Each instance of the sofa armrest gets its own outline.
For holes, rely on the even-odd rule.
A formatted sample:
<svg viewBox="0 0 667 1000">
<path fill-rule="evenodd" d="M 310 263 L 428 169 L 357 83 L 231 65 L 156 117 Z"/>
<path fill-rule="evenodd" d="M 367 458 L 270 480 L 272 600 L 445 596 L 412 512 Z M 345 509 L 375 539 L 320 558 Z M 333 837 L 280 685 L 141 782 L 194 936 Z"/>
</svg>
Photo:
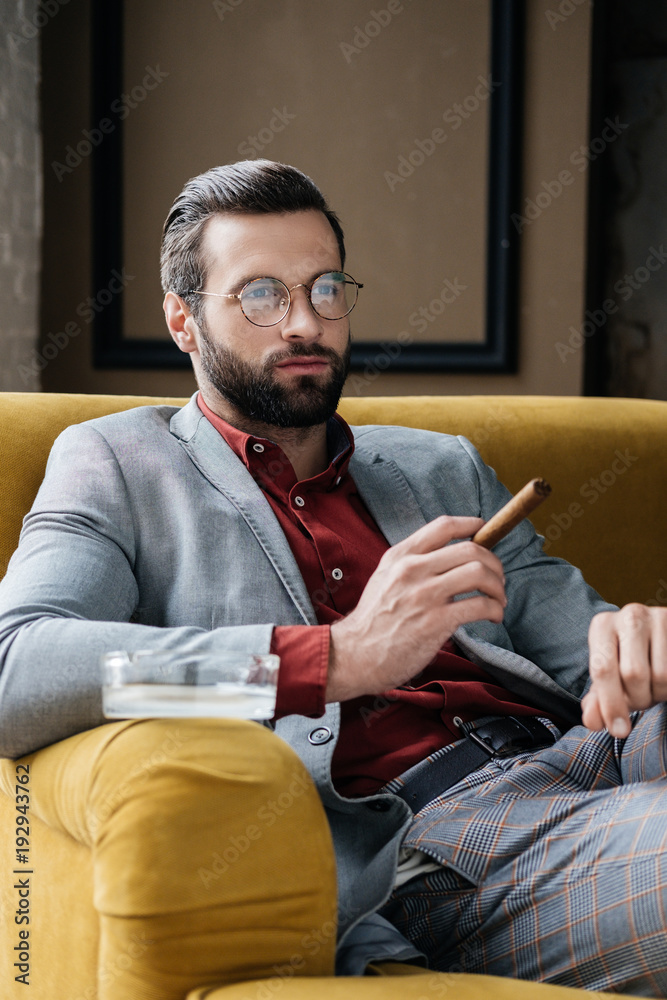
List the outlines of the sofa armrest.
<svg viewBox="0 0 667 1000">
<path fill-rule="evenodd" d="M 438 973 L 407 965 L 385 963 L 374 968 L 371 975 L 361 977 L 317 978 L 306 979 L 275 976 L 268 980 L 250 982 L 192 991 L 185 1000 L 298 1000 L 407 1000 L 487 1000 L 491 997 L 495 1000 L 607 1000 L 611 994 L 585 991 L 570 987 L 476 974 L 453 972 Z"/>
<path fill-rule="evenodd" d="M 2 789 L 0 796 L 0 909 L 3 918 L 0 927 L 0 994 L 8 1000 L 51 1000 L 59 995 L 65 1000 L 96 1000 L 99 923 L 93 904 L 93 865 L 91 851 L 68 835 L 49 827 L 32 812 L 28 812 L 30 845 L 27 864 L 16 863 L 16 802 L 13 786 L 10 795 L 4 793 L 15 773 L 16 762 L 2 760 L 0 764 Z M 19 897 L 19 887 L 28 879 L 29 896 Z M 27 954 L 13 950 L 28 943 L 28 962 L 18 960 Z M 66 984 L 67 990 L 58 991 L 60 984 Z M 27 912 L 21 909 L 27 903 Z"/>
<path fill-rule="evenodd" d="M 298 975 L 332 975 L 334 966 L 336 905 L 335 863 L 327 819 L 307 771 L 289 746 L 270 731 L 254 723 L 229 720 L 181 719 L 112 723 L 78 735 L 22 759 L 30 768 L 30 816 L 34 822 L 46 824 L 54 836 L 72 841 L 90 857 L 93 902 L 99 928 L 98 981 L 90 983 L 91 995 L 106 1000 L 158 997 L 162 1000 L 180 1000 L 194 986 L 268 977 L 295 954 L 300 956 Z M 69 915 L 64 909 L 35 925 L 34 953 L 42 957 L 34 964 L 31 997 L 70 997 L 70 983 L 53 981 L 47 958 L 52 939 L 66 941 L 74 962 L 77 948 L 70 936 Z M 41 880 L 63 885 L 78 875 L 30 852 L 35 890 Z M 16 761 L 0 762 L 1 790 L 14 804 Z M 3 955 L 10 952 L 16 927 L 3 932 Z M 33 907 L 41 905 L 36 890 Z"/>
</svg>

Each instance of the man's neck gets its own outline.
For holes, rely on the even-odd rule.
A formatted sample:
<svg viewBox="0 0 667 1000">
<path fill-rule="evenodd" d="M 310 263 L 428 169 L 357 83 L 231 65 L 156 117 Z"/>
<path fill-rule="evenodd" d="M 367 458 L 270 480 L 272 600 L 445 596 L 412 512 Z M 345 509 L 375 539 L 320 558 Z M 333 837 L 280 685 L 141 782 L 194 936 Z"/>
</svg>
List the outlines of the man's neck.
<svg viewBox="0 0 667 1000">
<path fill-rule="evenodd" d="M 272 441 L 282 449 L 293 467 L 298 481 L 309 479 L 324 471 L 329 465 L 327 446 L 326 423 L 305 427 L 285 428 L 249 419 L 225 400 L 202 392 L 202 397 L 210 409 L 229 424 L 245 433 Z"/>
</svg>

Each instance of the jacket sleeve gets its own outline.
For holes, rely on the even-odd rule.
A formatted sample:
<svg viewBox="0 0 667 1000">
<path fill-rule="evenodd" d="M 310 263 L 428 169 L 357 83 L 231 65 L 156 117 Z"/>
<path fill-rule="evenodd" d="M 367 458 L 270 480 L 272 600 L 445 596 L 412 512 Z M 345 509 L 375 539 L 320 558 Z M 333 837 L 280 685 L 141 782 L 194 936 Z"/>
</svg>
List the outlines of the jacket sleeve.
<svg viewBox="0 0 667 1000">
<path fill-rule="evenodd" d="M 102 712 L 100 655 L 110 650 L 169 649 L 177 646 L 188 652 L 217 652 L 230 649 L 269 653 L 273 630 L 273 623 L 223 627 L 210 630 L 195 626 L 162 627 L 131 622 L 140 596 L 134 570 L 137 548 L 134 512 L 118 460 L 102 435 L 84 425 L 67 429 L 53 447 L 44 480 L 30 513 L 25 518 L 19 545 L 0 584 L 0 757 L 17 757 L 105 722 Z"/>
</svg>

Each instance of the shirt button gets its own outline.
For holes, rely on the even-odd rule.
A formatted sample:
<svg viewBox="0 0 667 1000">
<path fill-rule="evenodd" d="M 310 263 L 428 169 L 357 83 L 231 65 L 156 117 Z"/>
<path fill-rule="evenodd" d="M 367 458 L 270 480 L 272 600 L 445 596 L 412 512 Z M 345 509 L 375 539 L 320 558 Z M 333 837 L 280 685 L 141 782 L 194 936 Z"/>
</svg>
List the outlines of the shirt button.
<svg viewBox="0 0 667 1000">
<path fill-rule="evenodd" d="M 327 743 L 333 738 L 333 734 L 330 728 L 326 727 L 319 727 L 310 732 L 308 736 L 309 742 L 314 745 L 319 745 Z"/>
<path fill-rule="evenodd" d="M 342 481 L 342 477 L 339 476 L 336 480 L 335 483 L 336 486 L 340 485 L 341 481 Z"/>
<path fill-rule="evenodd" d="M 263 444 L 257 442 L 252 445 L 253 450 L 258 453 L 263 453 L 265 449 Z"/>
<path fill-rule="evenodd" d="M 294 500 L 295 505 L 301 508 L 305 506 L 305 500 L 300 496 L 296 496 L 295 495 Z"/>
<path fill-rule="evenodd" d="M 332 578 L 337 581 L 341 580 L 343 577 L 343 573 L 340 568 L 336 568 L 332 570 Z"/>
</svg>

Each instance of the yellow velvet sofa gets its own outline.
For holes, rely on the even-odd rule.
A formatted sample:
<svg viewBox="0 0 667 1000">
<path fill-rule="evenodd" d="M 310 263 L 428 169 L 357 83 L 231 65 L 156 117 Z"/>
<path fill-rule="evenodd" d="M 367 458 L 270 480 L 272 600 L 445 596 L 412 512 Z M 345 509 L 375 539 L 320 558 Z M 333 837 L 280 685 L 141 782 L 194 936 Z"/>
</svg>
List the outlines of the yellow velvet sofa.
<svg viewBox="0 0 667 1000">
<path fill-rule="evenodd" d="M 0 996 L 47 1000 L 335 1000 L 476 998 L 564 1000 L 582 993 L 562 987 L 386 964 L 354 979 L 334 979 L 335 871 L 327 822 L 306 771 L 289 747 L 262 727 L 246 722 L 153 720 L 110 723 L 16 761 L 0 761 Z M 662 508 L 667 490 L 667 403 L 640 400 L 483 396 L 344 399 L 340 410 L 351 423 L 395 423 L 467 435 L 513 491 L 538 474 L 550 480 L 554 494 L 533 516 L 551 551 L 580 565 L 591 583 L 610 601 L 667 603 L 667 525 Z M 16 545 L 21 521 L 36 493 L 53 439 L 66 425 L 132 406 L 181 400 L 102 396 L 0 393 L 0 573 Z M 17 795 L 27 791 L 30 797 L 29 865 L 16 859 Z M 28 953 L 28 986 L 17 980 Z M 16 922 L 27 909 L 31 923 Z"/>
</svg>

